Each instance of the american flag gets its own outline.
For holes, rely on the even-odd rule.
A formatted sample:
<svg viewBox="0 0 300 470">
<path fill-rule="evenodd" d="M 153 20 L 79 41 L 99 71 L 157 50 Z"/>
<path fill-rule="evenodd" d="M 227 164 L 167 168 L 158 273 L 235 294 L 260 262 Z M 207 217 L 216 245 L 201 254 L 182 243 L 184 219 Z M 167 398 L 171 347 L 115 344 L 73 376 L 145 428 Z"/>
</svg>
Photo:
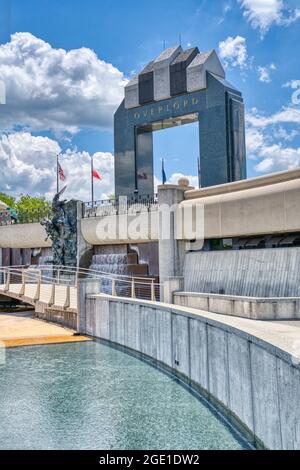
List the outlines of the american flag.
<svg viewBox="0 0 300 470">
<path fill-rule="evenodd" d="M 65 181 L 66 178 L 63 170 L 59 162 L 58 163 L 58 171 L 59 177 L 61 181 Z"/>
</svg>

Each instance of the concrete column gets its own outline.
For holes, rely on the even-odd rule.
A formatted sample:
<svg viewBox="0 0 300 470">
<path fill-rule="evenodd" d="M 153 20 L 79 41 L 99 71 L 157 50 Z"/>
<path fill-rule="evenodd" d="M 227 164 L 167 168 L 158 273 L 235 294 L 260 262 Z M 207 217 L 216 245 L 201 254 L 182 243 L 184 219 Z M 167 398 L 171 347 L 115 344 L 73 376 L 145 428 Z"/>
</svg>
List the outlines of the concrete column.
<svg viewBox="0 0 300 470">
<path fill-rule="evenodd" d="M 86 317 L 88 312 L 86 310 L 86 304 L 87 306 L 86 297 L 87 295 L 96 294 L 100 294 L 100 281 L 91 279 L 79 279 L 77 286 L 77 333 L 84 334 L 86 333 Z"/>
<path fill-rule="evenodd" d="M 168 280 L 164 281 L 163 288 L 163 302 L 173 304 L 173 297 L 174 293 L 179 291 L 183 291 L 184 287 L 184 277 L 170 277 Z"/>
<path fill-rule="evenodd" d="M 176 241 L 175 228 L 175 219 L 174 210 L 178 204 L 184 200 L 184 192 L 194 188 L 189 187 L 189 181 L 182 177 L 178 185 L 162 185 L 158 187 L 159 219 L 159 269 L 160 283 L 163 284 L 171 278 L 181 277 L 183 273 L 182 270 L 183 266 L 184 244 L 177 240 Z M 164 300 L 164 289 L 161 289 L 161 299 Z M 170 293 L 167 294 L 168 300 L 170 297 Z M 169 233 L 168 232 L 168 223 L 170 228 Z M 167 288 L 165 292 L 169 292 Z"/>
</svg>

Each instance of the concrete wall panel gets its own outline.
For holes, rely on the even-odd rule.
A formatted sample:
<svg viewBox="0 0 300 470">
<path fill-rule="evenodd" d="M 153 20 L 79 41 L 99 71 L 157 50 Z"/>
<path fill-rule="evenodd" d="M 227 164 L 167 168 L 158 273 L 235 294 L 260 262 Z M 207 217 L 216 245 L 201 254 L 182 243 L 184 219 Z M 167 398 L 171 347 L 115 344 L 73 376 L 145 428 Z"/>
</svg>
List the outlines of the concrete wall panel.
<svg viewBox="0 0 300 470">
<path fill-rule="evenodd" d="M 157 310 L 156 313 L 156 320 L 157 342 L 157 360 L 158 360 L 166 364 L 170 367 L 172 367 L 172 338 L 171 331 L 172 333 L 171 324 L 171 312 L 162 310 L 163 311 Z"/>
<path fill-rule="evenodd" d="M 92 299 L 87 299 L 87 301 L 86 308 L 88 313 L 86 316 L 86 330 L 87 334 L 94 336 L 96 336 L 96 326 L 95 328 L 96 323 L 95 319 L 96 311 L 96 300 L 91 298 Z"/>
<path fill-rule="evenodd" d="M 47 235 L 44 227 L 39 223 L 30 223 L 26 224 L 20 224 L 4 226 L 0 226 L 0 248 L 36 248 L 51 247 L 52 245 L 51 240 L 47 240 Z"/>
<path fill-rule="evenodd" d="M 141 351 L 141 346 L 140 323 L 140 314 L 139 309 L 140 309 L 139 305 L 135 304 L 126 303 L 124 304 L 125 326 L 125 335 L 124 342 L 126 346 L 137 351 Z"/>
<path fill-rule="evenodd" d="M 190 292 L 224 294 L 233 296 L 256 297 L 300 297 L 300 248 L 296 247 L 289 248 L 256 249 L 202 252 L 188 252 L 185 257 L 184 274 L 185 281 L 184 290 Z M 265 319 L 276 317 L 274 306 L 265 304 L 261 305 L 253 305 L 252 313 L 254 319 L 261 315 L 261 311 L 265 310 Z M 225 314 L 227 309 L 223 310 Z"/>
<path fill-rule="evenodd" d="M 173 359 L 173 366 L 175 370 L 177 370 L 189 378 L 190 374 L 189 349 L 189 320 L 187 317 L 173 314 L 172 317 L 172 337 Z"/>
<path fill-rule="evenodd" d="M 110 322 L 110 302 L 106 300 L 101 300 L 103 301 L 99 302 L 100 306 L 99 308 L 101 320 L 100 321 L 100 329 L 101 335 L 100 337 L 106 340 L 110 340 L 110 330 L 109 326 Z"/>
<path fill-rule="evenodd" d="M 195 382 L 200 384 L 203 389 L 208 390 L 208 379 L 207 356 L 207 325 L 204 323 L 197 321 L 199 320 L 190 319 L 189 324 L 190 322 L 190 376 L 191 380 Z"/>
<path fill-rule="evenodd" d="M 279 391 L 279 406 L 281 422 L 285 424 L 281 426 L 282 444 L 283 449 L 288 450 L 300 450 L 300 409 L 299 405 L 300 385 L 300 372 L 296 368 L 292 367 L 280 359 L 278 357 L 277 362 L 278 383 Z"/>
<path fill-rule="evenodd" d="M 111 341 L 119 344 L 124 345 L 125 322 L 124 319 L 124 304 L 116 302 L 111 302 L 110 307 L 109 325 L 110 333 L 110 339 Z"/>
<path fill-rule="evenodd" d="M 276 357 L 265 350 L 253 344 L 250 344 L 253 398 L 254 416 L 254 426 L 255 434 L 264 441 L 265 445 L 271 449 L 278 449 L 282 448 L 280 419 L 279 408 L 279 393 L 277 375 L 277 370 Z"/>
<path fill-rule="evenodd" d="M 156 359 L 157 355 L 157 339 L 156 316 L 156 308 L 150 309 L 142 306 L 140 310 L 141 320 L 141 351 L 145 354 L 155 359 Z"/>
<path fill-rule="evenodd" d="M 227 407 L 229 403 L 228 373 L 228 364 L 227 341 L 227 334 L 223 331 L 217 328 L 208 325 L 208 358 L 209 380 L 209 392 L 222 403 Z"/>
<path fill-rule="evenodd" d="M 253 429 L 253 410 L 250 367 L 250 350 L 248 341 L 233 334 L 228 334 L 228 353 L 229 375 L 229 406 L 233 413 L 243 421 L 249 429 Z"/>
</svg>

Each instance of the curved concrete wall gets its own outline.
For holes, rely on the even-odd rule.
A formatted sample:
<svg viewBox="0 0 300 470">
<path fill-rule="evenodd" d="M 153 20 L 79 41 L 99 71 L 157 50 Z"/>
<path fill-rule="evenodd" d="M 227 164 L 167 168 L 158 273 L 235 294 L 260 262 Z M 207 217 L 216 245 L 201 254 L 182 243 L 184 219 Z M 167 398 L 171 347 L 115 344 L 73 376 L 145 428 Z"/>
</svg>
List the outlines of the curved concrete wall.
<svg viewBox="0 0 300 470">
<path fill-rule="evenodd" d="M 81 332 L 124 346 L 151 358 L 181 377 L 193 387 L 199 390 L 224 411 L 232 422 L 241 425 L 254 444 L 272 449 L 300 449 L 300 409 L 298 405 L 300 398 L 300 367 L 293 364 L 292 351 L 293 335 L 286 344 L 279 335 L 269 333 L 264 323 L 238 318 L 230 318 L 186 308 L 146 301 L 123 299 L 102 295 L 89 295 L 86 300 L 86 312 L 81 321 Z"/>
<path fill-rule="evenodd" d="M 300 213 L 298 209 L 300 205 L 300 169 L 271 175 L 197 190 L 187 190 L 184 195 L 185 200 L 178 205 L 183 208 L 188 208 L 196 204 L 204 205 L 204 231 L 197 235 L 202 239 L 237 237 L 243 237 L 252 235 L 286 233 L 300 231 Z M 110 216 L 106 218 L 109 236 L 105 238 L 99 229 L 99 225 L 103 219 L 99 217 L 92 217 L 81 221 L 82 234 L 85 240 L 92 245 L 154 241 L 158 240 L 158 222 L 157 212 L 150 214 L 146 212 L 136 216 L 132 215 Z M 189 224 L 185 221 L 183 233 L 174 233 L 177 239 L 189 240 L 189 226 L 195 226 L 195 211 L 192 217 L 187 217 Z M 134 231 L 127 230 L 127 226 L 134 228 L 139 223 L 141 227 L 140 235 L 136 236 Z M 172 186 L 173 190 L 179 186 Z"/>
<path fill-rule="evenodd" d="M 20 224 L 4 226 L 0 227 L 0 248 L 38 248 L 51 247 L 52 245 L 50 240 L 46 241 L 47 234 L 44 228 L 40 223 L 29 223 L 27 224 Z"/>
<path fill-rule="evenodd" d="M 185 195 L 186 200 L 181 203 L 181 207 L 188 207 L 196 203 L 204 204 L 204 225 L 205 239 L 235 237 L 260 234 L 266 234 L 300 231 L 300 213 L 298 209 L 300 204 L 300 178 L 256 187 L 248 186 L 243 187 L 241 183 L 232 183 L 209 190 L 188 191 Z"/>
<path fill-rule="evenodd" d="M 118 215 L 111 215 L 104 217 L 94 217 L 86 218 L 81 220 L 81 227 L 82 235 L 85 241 L 92 245 L 126 244 L 131 243 L 143 243 L 158 240 L 158 221 L 157 212 L 142 212 L 141 214 L 135 215 L 126 214 Z"/>
</svg>

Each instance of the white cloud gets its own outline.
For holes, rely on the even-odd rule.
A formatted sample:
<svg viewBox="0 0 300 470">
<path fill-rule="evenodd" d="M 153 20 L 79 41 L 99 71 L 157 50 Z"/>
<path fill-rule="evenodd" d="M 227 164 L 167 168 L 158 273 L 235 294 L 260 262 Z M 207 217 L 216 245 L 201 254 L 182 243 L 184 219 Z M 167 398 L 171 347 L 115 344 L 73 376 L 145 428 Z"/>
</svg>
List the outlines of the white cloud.
<svg viewBox="0 0 300 470">
<path fill-rule="evenodd" d="M 244 69 L 247 65 L 247 60 L 248 58 L 246 41 L 245 37 L 237 36 L 234 38 L 230 36 L 225 40 L 219 43 L 219 49 L 220 57 L 225 61 L 225 65 L 238 66 Z"/>
<path fill-rule="evenodd" d="M 192 175 L 186 175 L 182 173 L 173 173 L 168 179 L 166 184 L 172 184 L 176 185 L 178 184 L 178 180 L 183 177 L 188 179 L 191 187 L 192 186 L 198 188 L 199 184 L 198 176 Z M 154 176 L 154 189 L 156 193 L 157 191 L 157 186 L 161 185 L 162 184 L 162 180 L 161 179 Z"/>
<path fill-rule="evenodd" d="M 289 88 L 296 89 L 300 87 L 300 80 L 292 80 L 287 82 L 282 85 L 283 88 Z"/>
<path fill-rule="evenodd" d="M 246 137 L 246 142 L 247 156 L 250 156 L 258 150 L 262 146 L 264 142 L 264 138 L 263 133 L 259 130 L 249 127 L 251 128 L 247 128 Z"/>
<path fill-rule="evenodd" d="M 7 105 L 0 108 L 0 126 L 4 129 L 11 129 L 21 125 L 31 130 L 51 130 L 57 132 L 75 132 L 82 128 L 108 128 L 112 126 L 114 111 L 123 98 L 123 89 L 126 82 L 124 75 L 115 67 L 98 58 L 95 52 L 87 48 L 83 48 L 67 51 L 63 49 L 56 49 L 46 42 L 28 33 L 16 33 L 11 36 L 11 41 L 0 46 L 0 79 L 6 83 L 6 95 Z"/>
<path fill-rule="evenodd" d="M 300 147 L 296 148 L 286 147 L 281 144 L 275 144 L 263 146 L 260 150 L 258 155 L 261 160 L 256 166 L 256 171 L 261 172 L 283 171 L 299 167 L 300 165 Z"/>
<path fill-rule="evenodd" d="M 291 108 L 284 108 L 283 110 L 270 116 L 266 116 L 259 113 L 257 109 L 252 109 L 246 116 L 246 133 L 247 155 L 249 159 L 257 161 L 255 170 L 260 173 L 264 173 L 287 170 L 300 166 L 300 147 L 290 147 L 286 144 L 290 142 L 300 134 L 296 129 L 287 130 L 283 125 L 300 124 L 300 112 L 297 113 L 298 110 Z"/>
<path fill-rule="evenodd" d="M 257 70 L 259 77 L 260 82 L 269 83 L 272 81 L 271 78 L 271 72 L 276 70 L 276 66 L 272 63 L 272 64 L 265 66 L 259 66 L 258 65 Z"/>
<path fill-rule="evenodd" d="M 265 35 L 273 24 L 284 26 L 288 26 L 297 20 L 300 16 L 300 9 L 290 9 L 283 0 L 238 0 L 244 10 L 244 15 L 254 29 L 259 29 L 262 37 Z"/>
<path fill-rule="evenodd" d="M 23 194 L 44 195 L 50 199 L 56 190 L 56 156 L 61 150 L 59 145 L 56 141 L 46 137 L 34 136 L 27 132 L 20 132 L 0 136 L 0 164 L 1 168 L 0 179 L 0 186 L 2 191 L 15 195 Z M 90 154 L 86 152 L 80 152 L 70 149 L 61 154 L 60 162 L 66 176 L 66 182 L 60 185 L 67 184 L 66 197 L 87 201 L 91 200 L 90 183 Z M 103 177 L 102 181 L 95 180 L 95 198 L 101 199 L 114 192 L 114 169 L 113 154 L 98 152 L 94 154 L 94 166 Z"/>
<path fill-rule="evenodd" d="M 282 110 L 269 116 L 260 113 L 256 108 L 252 108 L 246 115 L 247 123 L 254 127 L 258 127 L 262 128 L 271 125 L 286 123 L 295 124 L 300 124 L 300 108 L 290 106 L 282 107 Z"/>
<path fill-rule="evenodd" d="M 293 140 L 299 135 L 299 131 L 298 131 L 294 129 L 289 132 L 281 126 L 279 128 L 274 131 L 274 136 L 276 139 L 280 139 L 284 141 L 289 141 L 289 142 Z"/>
<path fill-rule="evenodd" d="M 289 147 L 283 142 L 273 142 L 280 137 L 286 142 L 291 140 L 298 134 L 295 130 L 289 133 L 283 129 L 279 130 L 271 130 L 263 133 L 262 131 L 248 126 L 246 130 L 247 156 L 248 159 L 257 161 L 254 169 L 259 173 L 265 173 L 288 170 L 300 166 L 300 147 Z"/>
<path fill-rule="evenodd" d="M 180 173 L 173 173 L 170 177 L 168 181 L 168 183 L 173 184 L 178 184 L 178 180 L 183 177 L 188 179 L 189 181 L 190 186 L 197 187 L 198 187 L 199 183 L 198 176 L 191 175 L 187 175 Z"/>
</svg>

